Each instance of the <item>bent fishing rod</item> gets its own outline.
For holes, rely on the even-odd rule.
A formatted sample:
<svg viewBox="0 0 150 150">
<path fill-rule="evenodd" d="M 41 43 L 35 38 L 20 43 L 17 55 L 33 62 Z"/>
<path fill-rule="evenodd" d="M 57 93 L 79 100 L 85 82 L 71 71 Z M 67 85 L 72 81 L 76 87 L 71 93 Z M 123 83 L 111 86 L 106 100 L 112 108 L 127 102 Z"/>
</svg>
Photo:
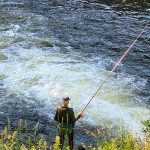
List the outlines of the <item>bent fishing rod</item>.
<svg viewBox="0 0 150 150">
<path fill-rule="evenodd" d="M 97 94 L 101 88 L 102 88 L 105 83 L 110 77 L 116 68 L 121 62 L 123 59 L 127 54 L 128 52 L 129 54 L 129 52 L 133 46 L 137 41 L 138 39 L 142 34 L 145 30 L 147 26 L 140 32 L 140 33 L 129 47 L 121 57 L 119 60 L 112 69 L 109 73 L 105 80 L 104 80 L 100 86 L 93 95 L 89 101 L 83 109 L 81 113 L 83 113 L 93 99 Z"/>
</svg>

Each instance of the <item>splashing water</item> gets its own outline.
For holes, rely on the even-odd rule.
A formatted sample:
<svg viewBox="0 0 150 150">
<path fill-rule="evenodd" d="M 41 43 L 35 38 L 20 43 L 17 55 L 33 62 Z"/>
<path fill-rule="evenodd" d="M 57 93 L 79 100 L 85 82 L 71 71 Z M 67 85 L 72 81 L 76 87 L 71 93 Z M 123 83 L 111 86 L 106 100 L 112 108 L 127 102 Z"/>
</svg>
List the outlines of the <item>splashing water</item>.
<svg viewBox="0 0 150 150">
<path fill-rule="evenodd" d="M 49 117 L 53 117 L 53 114 L 49 114 L 50 110 L 54 110 L 59 103 L 61 96 L 68 95 L 71 99 L 71 105 L 74 109 L 76 113 L 80 112 L 86 104 L 101 82 L 105 79 L 109 72 L 105 69 L 103 55 L 97 62 L 93 61 L 98 58 L 89 58 L 81 56 L 80 53 L 75 53 L 69 45 L 65 43 L 65 49 L 67 49 L 67 53 L 63 53 L 63 49 L 56 45 L 56 43 L 63 43 L 54 37 L 50 38 L 41 37 L 32 32 L 32 28 L 31 23 L 35 20 L 44 22 L 47 19 L 42 16 L 38 16 L 31 14 L 20 14 L 21 19 L 25 20 L 25 24 L 10 24 L 6 26 L 0 26 L 0 78 L 3 82 L 3 88 L 7 89 L 8 94 L 12 94 L 18 96 L 27 97 L 31 100 L 34 98 L 44 105 L 43 111 L 49 115 Z M 143 104 L 142 106 L 136 105 L 135 99 L 136 95 L 134 92 L 136 84 L 134 82 L 136 78 L 135 76 L 124 73 L 113 73 L 114 75 L 103 87 L 101 92 L 96 96 L 85 112 L 85 116 L 79 123 L 79 124 L 83 122 L 92 125 L 110 124 L 114 125 L 125 126 L 134 133 L 142 135 L 142 126 L 141 121 L 149 118 L 150 112 Z M 37 27 L 37 30 L 42 30 L 46 28 L 46 25 L 40 23 L 40 28 Z M 146 84 L 145 81 L 140 84 Z"/>
</svg>

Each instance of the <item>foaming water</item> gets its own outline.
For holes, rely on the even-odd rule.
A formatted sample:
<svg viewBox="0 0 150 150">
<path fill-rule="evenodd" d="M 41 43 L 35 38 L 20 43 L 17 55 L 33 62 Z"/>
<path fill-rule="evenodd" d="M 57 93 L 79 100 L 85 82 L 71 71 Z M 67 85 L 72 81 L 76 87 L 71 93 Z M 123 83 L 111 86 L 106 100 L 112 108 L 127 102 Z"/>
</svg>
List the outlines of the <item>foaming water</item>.
<svg viewBox="0 0 150 150">
<path fill-rule="evenodd" d="M 63 53 L 63 49 L 62 49 L 54 43 L 60 43 L 62 42 L 54 38 L 47 38 L 41 37 L 35 34 L 33 28 L 31 25 L 33 20 L 47 20 L 41 16 L 26 14 L 23 18 L 24 18 L 26 24 L 14 24 L 8 25 L 7 30 L 3 30 L 1 26 L 0 35 L 1 42 L 0 45 L 0 76 L 4 82 L 3 88 L 7 89 L 8 94 L 12 94 L 23 98 L 26 97 L 31 100 L 35 99 L 45 107 L 41 110 L 50 117 L 54 117 L 54 114 L 50 114 L 51 110 L 54 110 L 59 103 L 62 96 L 67 95 L 71 98 L 71 107 L 73 107 L 76 113 L 80 112 L 103 81 L 107 76 L 109 72 L 105 68 L 103 65 L 103 57 L 96 62 L 94 60 L 98 58 L 86 58 L 80 55 L 80 53 L 74 53 L 68 43 L 65 48 L 70 53 Z M 79 123 L 85 122 L 89 125 L 96 125 L 94 126 L 105 124 L 124 126 L 133 131 L 133 133 L 141 134 L 142 126 L 141 121 L 149 118 L 150 114 L 150 111 L 143 106 L 136 105 L 135 99 L 136 95 L 134 92 L 136 84 L 135 83 L 136 77 L 125 73 L 113 73 L 113 75 L 93 100 L 86 110 L 85 112 L 85 116 Z M 46 28 L 46 26 L 41 24 L 42 30 Z M 146 84 L 145 81 L 140 84 Z M 40 31 L 40 28 L 36 29 Z"/>
</svg>

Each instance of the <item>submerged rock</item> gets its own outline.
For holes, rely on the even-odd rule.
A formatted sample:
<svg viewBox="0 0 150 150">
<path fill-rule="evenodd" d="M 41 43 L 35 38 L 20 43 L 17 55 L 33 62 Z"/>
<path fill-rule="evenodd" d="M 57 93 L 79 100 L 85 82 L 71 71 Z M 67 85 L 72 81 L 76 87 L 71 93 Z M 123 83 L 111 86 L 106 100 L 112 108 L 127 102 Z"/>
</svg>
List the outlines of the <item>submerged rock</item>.
<svg viewBox="0 0 150 150">
<path fill-rule="evenodd" d="M 7 56 L 0 54 L 0 61 L 3 61 L 8 59 Z"/>
</svg>

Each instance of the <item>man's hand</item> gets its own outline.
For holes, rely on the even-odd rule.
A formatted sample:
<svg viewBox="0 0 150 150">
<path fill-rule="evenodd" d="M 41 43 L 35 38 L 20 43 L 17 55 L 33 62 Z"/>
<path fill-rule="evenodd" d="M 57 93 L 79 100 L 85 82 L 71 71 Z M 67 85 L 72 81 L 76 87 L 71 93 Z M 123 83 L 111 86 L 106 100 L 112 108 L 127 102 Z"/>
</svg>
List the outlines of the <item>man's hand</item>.
<svg viewBox="0 0 150 150">
<path fill-rule="evenodd" d="M 82 112 L 78 114 L 78 117 L 81 118 L 84 116 L 83 112 Z"/>
</svg>

